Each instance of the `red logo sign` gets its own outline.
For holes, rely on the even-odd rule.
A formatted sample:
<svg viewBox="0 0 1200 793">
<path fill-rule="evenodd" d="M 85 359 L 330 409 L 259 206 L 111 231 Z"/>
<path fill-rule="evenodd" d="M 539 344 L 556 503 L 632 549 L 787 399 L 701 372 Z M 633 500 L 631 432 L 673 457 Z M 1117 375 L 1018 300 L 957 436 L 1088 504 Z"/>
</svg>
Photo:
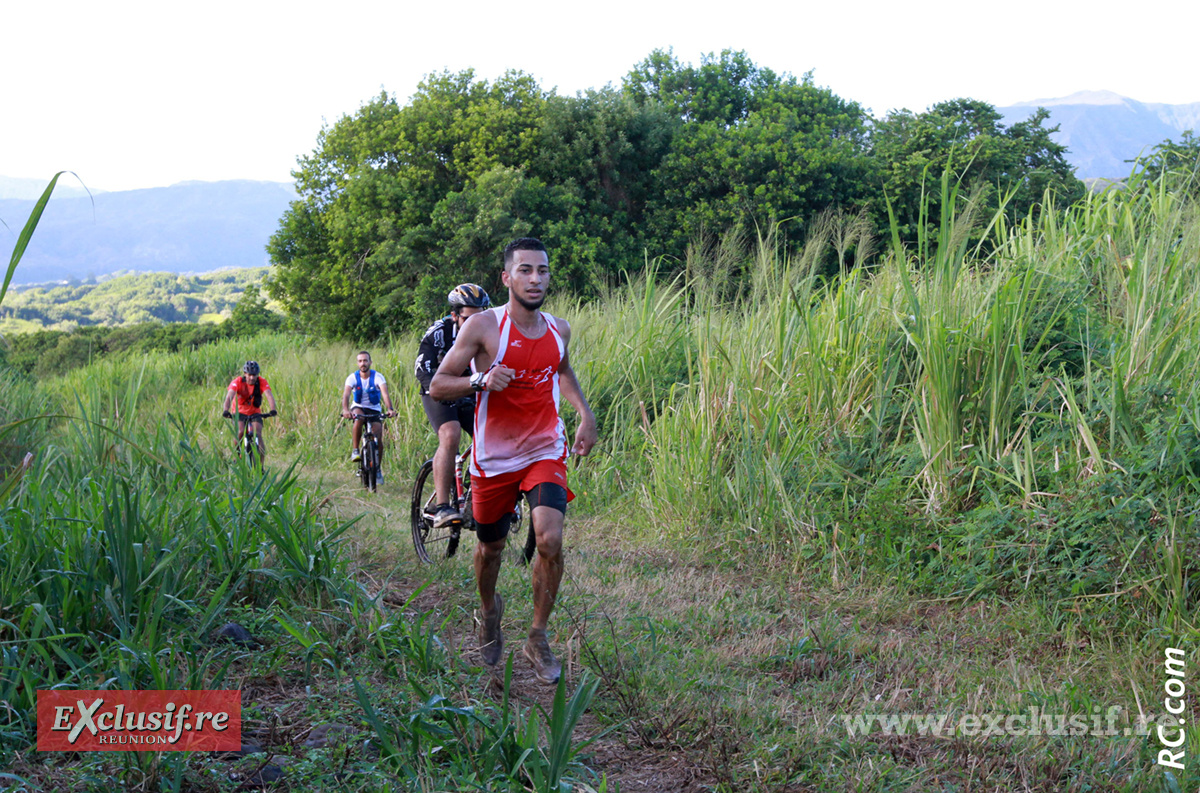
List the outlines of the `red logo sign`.
<svg viewBox="0 0 1200 793">
<path fill-rule="evenodd" d="M 37 750 L 42 751 L 215 751 L 238 750 L 241 745 L 241 695 L 237 690 L 110 691 L 88 690 L 37 691 Z"/>
</svg>

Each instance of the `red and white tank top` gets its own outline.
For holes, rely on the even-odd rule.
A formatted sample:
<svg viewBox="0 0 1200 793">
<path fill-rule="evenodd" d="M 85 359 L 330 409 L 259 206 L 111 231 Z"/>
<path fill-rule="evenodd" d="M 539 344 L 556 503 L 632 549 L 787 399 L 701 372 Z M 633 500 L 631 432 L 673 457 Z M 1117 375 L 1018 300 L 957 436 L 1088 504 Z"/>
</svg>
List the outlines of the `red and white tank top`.
<svg viewBox="0 0 1200 793">
<path fill-rule="evenodd" d="M 540 460 L 565 460 L 568 454 L 564 425 L 558 412 L 560 395 L 558 370 L 565 353 L 565 345 L 554 317 L 542 312 L 548 330 L 538 339 L 529 339 L 516 328 L 504 307 L 492 308 L 499 327 L 499 346 L 493 366 L 504 365 L 517 372 L 504 390 L 496 392 L 482 391 L 477 396 L 475 412 L 475 434 L 470 470 L 472 476 L 491 476 L 523 469 Z"/>
</svg>

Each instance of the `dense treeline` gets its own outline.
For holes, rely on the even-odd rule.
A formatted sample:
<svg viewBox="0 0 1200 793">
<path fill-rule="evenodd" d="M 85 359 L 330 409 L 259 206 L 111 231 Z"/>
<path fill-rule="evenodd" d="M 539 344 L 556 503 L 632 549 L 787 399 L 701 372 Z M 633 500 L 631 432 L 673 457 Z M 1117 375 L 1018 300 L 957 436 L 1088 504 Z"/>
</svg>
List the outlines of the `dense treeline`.
<svg viewBox="0 0 1200 793">
<path fill-rule="evenodd" d="M 292 204 L 267 248 L 278 270 L 269 290 L 302 325 L 329 336 L 368 338 L 427 322 L 454 283 L 471 279 L 499 291 L 495 254 L 506 239 L 534 233 L 553 247 L 557 281 L 586 298 L 648 257 L 666 256 L 666 267 L 682 267 L 691 246 L 727 233 L 750 234 L 773 225 L 784 241 L 800 240 L 825 211 L 861 217 L 876 237 L 890 228 L 889 205 L 902 238 L 913 240 L 920 230 L 923 186 L 949 167 L 989 210 L 1005 205 L 1011 217 L 1033 212 L 1048 191 L 1063 204 L 1083 195 L 1042 113 L 1006 128 L 992 105 L 967 99 L 945 102 L 919 113 L 900 109 L 875 122 L 861 106 L 814 84 L 811 74 L 797 77 L 758 66 L 742 51 L 705 56 L 698 65 L 683 64 L 669 52 L 656 51 L 632 69 L 620 84 L 565 97 L 543 89 L 532 76 L 512 71 L 489 83 L 471 72 L 430 74 L 406 105 L 384 92 L 320 132 L 315 151 L 301 158 L 295 174 L 300 198 Z M 854 262 L 856 245 L 849 243 L 841 258 Z"/>
<path fill-rule="evenodd" d="M 282 316 L 267 309 L 257 287 L 251 284 L 246 286 L 228 319 L 221 323 L 147 322 L 114 327 L 92 325 L 69 330 L 45 330 L 7 336 L 0 346 L 0 365 L 39 379 L 61 374 L 106 356 L 116 354 L 141 354 L 152 351 L 175 352 L 192 349 L 226 339 L 248 338 L 268 330 L 278 330 L 285 324 Z"/>
</svg>

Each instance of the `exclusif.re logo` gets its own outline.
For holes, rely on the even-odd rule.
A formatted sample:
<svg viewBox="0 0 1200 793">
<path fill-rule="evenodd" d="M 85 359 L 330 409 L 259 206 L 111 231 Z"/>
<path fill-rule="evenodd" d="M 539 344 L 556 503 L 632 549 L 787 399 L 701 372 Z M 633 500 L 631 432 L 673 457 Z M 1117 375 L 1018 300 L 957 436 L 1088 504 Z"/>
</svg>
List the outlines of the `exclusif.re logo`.
<svg viewBox="0 0 1200 793">
<path fill-rule="evenodd" d="M 237 690 L 188 690 L 154 691 L 55 690 L 37 692 L 37 749 L 41 751 L 212 751 L 238 750 L 241 745 L 241 695 Z"/>
</svg>

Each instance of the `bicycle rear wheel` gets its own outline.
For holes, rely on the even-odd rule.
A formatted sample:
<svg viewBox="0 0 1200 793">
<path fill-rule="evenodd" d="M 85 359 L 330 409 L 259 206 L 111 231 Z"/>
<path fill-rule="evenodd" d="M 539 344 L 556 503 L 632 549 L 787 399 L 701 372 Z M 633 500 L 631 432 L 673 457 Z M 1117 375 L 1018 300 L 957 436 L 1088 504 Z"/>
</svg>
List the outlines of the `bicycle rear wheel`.
<svg viewBox="0 0 1200 793">
<path fill-rule="evenodd" d="M 415 480 L 412 495 L 410 520 L 414 547 L 418 556 L 424 562 L 429 564 L 437 557 L 451 558 L 457 550 L 462 526 L 458 525 L 433 528 L 433 516 L 429 513 L 437 500 L 432 478 L 433 461 L 428 459 L 422 466 Z"/>
</svg>

